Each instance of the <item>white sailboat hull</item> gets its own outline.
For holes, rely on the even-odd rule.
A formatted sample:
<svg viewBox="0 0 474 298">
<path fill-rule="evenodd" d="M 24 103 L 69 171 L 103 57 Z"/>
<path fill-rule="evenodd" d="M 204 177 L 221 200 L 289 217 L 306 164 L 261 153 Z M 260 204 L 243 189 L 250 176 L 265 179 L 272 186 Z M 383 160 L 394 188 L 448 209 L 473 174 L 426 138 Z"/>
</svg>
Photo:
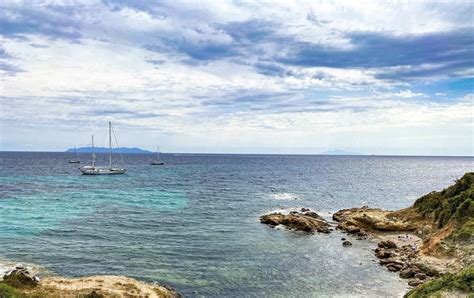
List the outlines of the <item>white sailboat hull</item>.
<svg viewBox="0 0 474 298">
<path fill-rule="evenodd" d="M 83 175 L 107 175 L 124 174 L 126 171 L 126 169 L 120 168 L 96 167 L 87 166 L 80 168 L 80 170 Z"/>
<path fill-rule="evenodd" d="M 112 126 L 110 121 L 109 123 L 109 167 L 96 167 L 95 164 L 96 157 L 94 153 L 92 155 L 92 165 L 90 166 L 84 166 L 80 168 L 79 168 L 82 174 L 85 175 L 109 175 L 124 174 L 127 170 L 123 168 L 116 168 L 112 167 Z M 94 147 L 94 137 L 92 134 L 92 138 L 91 142 L 92 146 L 92 151 Z"/>
</svg>

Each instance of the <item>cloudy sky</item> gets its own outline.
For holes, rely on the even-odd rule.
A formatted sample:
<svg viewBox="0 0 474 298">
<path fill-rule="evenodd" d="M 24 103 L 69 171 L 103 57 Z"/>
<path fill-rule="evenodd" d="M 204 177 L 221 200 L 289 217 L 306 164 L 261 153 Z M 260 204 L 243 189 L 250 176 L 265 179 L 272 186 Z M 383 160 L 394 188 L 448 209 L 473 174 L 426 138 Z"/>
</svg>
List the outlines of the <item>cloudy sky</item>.
<svg viewBox="0 0 474 298">
<path fill-rule="evenodd" d="M 305 153 L 314 153 L 335 149 L 373 154 L 474 155 L 473 138 L 474 64 L 473 1 L 370 1 L 170 1 L 126 0 L 47 2 L 0 1 L 0 150 L 37 150 L 60 151 L 70 147 L 87 145 L 92 133 L 102 146 L 108 120 L 113 122 L 121 146 L 153 149 L 158 143 L 164 152 Z"/>
</svg>

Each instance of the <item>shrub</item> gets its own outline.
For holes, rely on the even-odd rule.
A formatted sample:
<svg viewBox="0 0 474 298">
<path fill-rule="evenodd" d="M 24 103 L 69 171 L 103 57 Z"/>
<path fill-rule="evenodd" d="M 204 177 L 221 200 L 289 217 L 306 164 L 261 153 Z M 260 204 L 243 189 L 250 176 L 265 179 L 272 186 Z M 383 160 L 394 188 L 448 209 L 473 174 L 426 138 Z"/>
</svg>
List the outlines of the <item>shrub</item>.
<svg viewBox="0 0 474 298">
<path fill-rule="evenodd" d="M 412 290 L 405 295 L 405 297 L 412 298 L 426 297 L 435 296 L 441 292 L 448 291 L 459 291 L 467 293 L 474 293 L 474 265 L 466 268 L 455 274 L 447 274 L 439 278 L 425 283 Z"/>
<path fill-rule="evenodd" d="M 436 224 L 438 228 L 442 228 L 453 219 L 457 221 L 457 223 L 462 223 L 474 217 L 474 174 L 472 171 L 471 173 L 467 173 L 461 178 L 457 180 L 455 184 L 447 188 L 440 192 L 432 192 L 418 199 L 414 204 L 415 209 L 417 209 L 423 217 L 431 217 Z"/>
<path fill-rule="evenodd" d="M 18 295 L 15 289 L 11 286 L 3 282 L 0 282 L 0 298 L 14 298 L 18 297 Z"/>
</svg>

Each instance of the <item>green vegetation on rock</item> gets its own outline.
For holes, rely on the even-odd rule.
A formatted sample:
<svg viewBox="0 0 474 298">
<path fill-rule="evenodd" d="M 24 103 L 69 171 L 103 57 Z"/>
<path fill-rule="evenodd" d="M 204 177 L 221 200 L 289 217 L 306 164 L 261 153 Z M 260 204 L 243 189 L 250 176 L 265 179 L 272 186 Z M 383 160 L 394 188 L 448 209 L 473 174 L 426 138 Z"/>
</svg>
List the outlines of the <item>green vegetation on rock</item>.
<svg viewBox="0 0 474 298">
<path fill-rule="evenodd" d="M 4 282 L 0 282 L 0 297 L 3 298 L 14 298 L 19 297 L 19 296 L 15 288 L 9 285 Z"/>
<path fill-rule="evenodd" d="M 439 278 L 425 283 L 412 290 L 405 295 L 405 297 L 410 298 L 432 297 L 441 296 L 450 292 L 461 292 L 466 294 L 470 297 L 474 297 L 474 266 L 470 266 L 457 273 L 453 274 L 447 274 Z"/>
<path fill-rule="evenodd" d="M 414 208 L 424 217 L 432 217 L 439 230 L 451 222 L 457 227 L 451 236 L 452 240 L 472 241 L 474 234 L 474 172 L 467 173 L 454 184 L 439 192 L 432 192 L 418 199 L 414 204 Z"/>
<path fill-rule="evenodd" d="M 469 220 L 465 222 L 458 228 L 449 236 L 449 240 L 465 242 L 473 242 L 474 232 L 474 219 L 469 219 Z"/>
</svg>

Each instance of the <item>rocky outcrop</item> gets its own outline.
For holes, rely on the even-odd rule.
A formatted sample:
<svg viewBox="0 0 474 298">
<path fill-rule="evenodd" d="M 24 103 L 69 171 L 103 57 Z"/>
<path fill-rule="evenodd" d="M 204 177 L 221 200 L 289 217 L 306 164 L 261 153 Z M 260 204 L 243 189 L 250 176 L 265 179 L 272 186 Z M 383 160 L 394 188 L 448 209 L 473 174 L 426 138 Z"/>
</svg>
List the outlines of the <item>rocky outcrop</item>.
<svg viewBox="0 0 474 298">
<path fill-rule="evenodd" d="M 329 223 L 325 220 L 315 212 L 309 211 L 303 212 L 293 211 L 288 214 L 277 213 L 273 213 L 261 216 L 260 219 L 261 223 L 274 227 L 278 225 L 282 225 L 286 227 L 291 230 L 295 230 L 302 231 L 309 233 L 321 232 L 322 233 L 330 233 Z"/>
<path fill-rule="evenodd" d="M 92 276 L 77 278 L 67 278 L 52 276 L 45 277 L 41 280 L 30 272 L 26 266 L 21 265 L 17 265 L 5 274 L 3 278 L 5 285 L 11 295 L 6 297 L 101 297 L 146 297 L 155 298 L 162 297 L 166 298 L 181 297 L 181 295 L 172 289 L 161 285 L 145 283 L 134 279 L 123 276 Z M 0 297 L 3 297 L 1 290 Z"/>
<path fill-rule="evenodd" d="M 26 266 L 19 264 L 13 268 L 6 273 L 3 277 L 4 282 L 14 287 L 33 287 L 37 285 L 40 281 L 40 279 L 32 274 L 30 272 Z"/>
<path fill-rule="evenodd" d="M 351 234 L 358 234 L 361 230 L 365 233 L 372 231 L 412 231 L 417 228 L 411 223 L 397 218 L 386 216 L 391 214 L 391 212 L 376 208 L 371 208 L 364 206 L 365 207 L 357 208 L 343 209 L 333 214 L 333 219 L 339 223 L 337 227 Z"/>
</svg>

